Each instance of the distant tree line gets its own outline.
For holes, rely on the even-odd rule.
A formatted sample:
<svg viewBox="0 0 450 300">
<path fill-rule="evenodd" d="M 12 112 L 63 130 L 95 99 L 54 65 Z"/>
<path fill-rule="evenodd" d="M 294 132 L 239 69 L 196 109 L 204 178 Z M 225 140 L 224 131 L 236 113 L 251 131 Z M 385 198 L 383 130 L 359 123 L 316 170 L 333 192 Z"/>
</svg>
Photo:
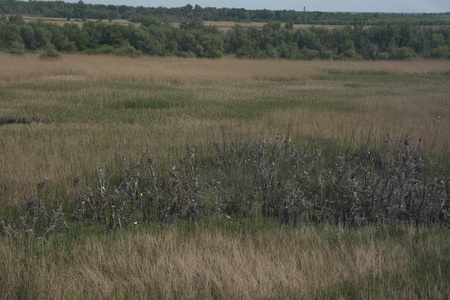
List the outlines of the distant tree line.
<svg viewBox="0 0 450 300">
<path fill-rule="evenodd" d="M 219 58 L 227 54 L 235 55 L 239 57 L 261 58 L 310 59 L 406 59 L 415 57 L 438 58 L 450 58 L 450 27 L 421 27 L 408 22 L 383 22 L 373 26 L 364 27 L 364 20 L 355 18 L 352 25 L 344 28 L 328 29 L 315 27 L 294 29 L 293 22 L 270 22 L 260 28 L 237 25 L 226 32 L 221 32 L 217 26 L 205 26 L 202 20 L 193 20 L 182 22 L 178 28 L 170 22 L 154 18 L 147 18 L 142 21 L 141 26 L 113 24 L 96 21 L 85 21 L 81 27 L 74 23 L 67 23 L 62 26 L 40 20 L 27 22 L 19 15 L 12 15 L 7 17 L 3 15 L 0 19 L 0 51 L 7 51 L 13 54 L 22 54 L 28 51 L 49 50 L 53 51 L 71 52 L 80 51 L 93 54 L 102 54 L 107 53 L 131 56 L 137 56 L 144 54 L 159 56 L 171 56 L 209 58 Z"/>
<path fill-rule="evenodd" d="M 309 12 L 289 10 L 248 10 L 241 8 L 222 8 L 194 6 L 189 4 L 183 7 L 170 8 L 162 7 L 135 7 L 123 5 L 118 6 L 112 5 L 100 5 L 86 4 L 81 0 L 76 3 L 66 3 L 62 1 L 32 1 L 0 0 L 0 14 L 16 14 L 36 16 L 86 20 L 87 19 L 125 19 L 135 22 L 140 22 L 149 17 L 155 17 L 173 22 L 180 22 L 194 19 L 214 21 L 259 22 L 279 21 L 284 22 L 290 20 L 296 24 L 320 24 L 343 25 L 351 25 L 355 16 L 364 19 L 367 25 L 373 25 L 385 21 L 408 21 L 418 25 L 450 25 L 450 13 L 428 14 L 394 14 L 372 13 L 360 13 L 356 14 L 348 13 Z"/>
<path fill-rule="evenodd" d="M 265 25 L 260 29 L 253 27 L 245 27 L 237 25 L 225 35 L 226 52 L 235 54 L 239 57 L 264 58 L 307 59 L 364 59 L 369 60 L 406 59 L 415 57 L 438 58 L 450 58 L 450 28 L 427 28 L 415 26 L 408 22 L 392 23 L 381 23 L 364 29 L 364 23 L 362 19 L 355 19 L 353 26 L 347 26 L 342 29 L 328 29 L 316 27 L 294 29 L 292 23 L 287 23 L 283 26 L 278 22 L 271 22 Z"/>
</svg>

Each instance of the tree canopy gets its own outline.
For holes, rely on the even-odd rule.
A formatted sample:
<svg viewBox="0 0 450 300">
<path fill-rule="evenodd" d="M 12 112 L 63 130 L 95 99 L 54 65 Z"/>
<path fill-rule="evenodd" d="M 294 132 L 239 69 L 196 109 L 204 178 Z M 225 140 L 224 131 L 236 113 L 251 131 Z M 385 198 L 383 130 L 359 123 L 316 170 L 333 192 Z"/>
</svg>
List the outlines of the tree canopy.
<svg viewBox="0 0 450 300">
<path fill-rule="evenodd" d="M 215 9 L 187 6 L 175 9 L 120 6 L 88 5 L 80 1 L 76 4 L 70 4 L 59 1 L 28 1 L 0 0 L 0 13 L 12 10 L 29 14 L 38 13 L 43 16 L 66 14 L 69 17 L 91 18 L 96 11 L 97 21 L 84 21 L 81 27 L 76 24 L 68 22 L 62 26 L 39 19 L 27 21 L 19 14 L 6 16 L 4 13 L 0 19 L 0 50 L 16 54 L 47 49 L 66 52 L 80 51 L 92 54 L 101 54 L 106 53 L 133 56 L 144 54 L 159 56 L 171 56 L 209 58 L 219 58 L 227 54 L 239 57 L 259 58 L 310 59 L 368 59 L 372 60 L 385 59 L 406 59 L 415 57 L 436 58 L 450 58 L 450 26 L 420 26 L 409 18 L 392 21 L 379 21 L 375 25 L 367 26 L 370 20 L 361 15 L 353 15 L 351 24 L 340 28 L 328 29 L 320 27 L 295 28 L 294 15 L 281 14 L 277 11 L 263 11 L 266 19 L 278 19 L 293 17 L 285 21 L 269 21 L 261 28 L 237 25 L 223 33 L 217 26 L 205 25 L 202 18 L 195 18 L 199 15 L 204 16 L 207 11 L 222 12 L 226 9 Z M 126 25 L 101 22 L 102 17 L 129 17 L 140 11 L 140 26 L 132 24 Z M 183 20 L 178 28 L 166 16 L 172 15 Z M 234 10 L 243 16 L 253 11 Z M 155 16 L 145 17 L 149 11 L 154 11 Z M 106 14 L 100 14 L 103 9 Z"/>
<path fill-rule="evenodd" d="M 149 17 L 155 17 L 173 22 L 180 22 L 195 19 L 206 21 L 224 21 L 247 22 L 291 21 L 296 24 L 351 25 L 355 16 L 364 20 L 366 25 L 372 25 L 387 21 L 407 21 L 412 22 L 416 25 L 450 25 L 450 13 L 429 14 L 359 13 L 333 13 L 329 12 L 282 10 L 273 11 L 264 9 L 260 10 L 248 10 L 241 8 L 222 8 L 194 6 L 189 4 L 185 6 L 172 8 L 162 7 L 146 7 L 140 6 L 136 7 L 123 5 L 118 6 L 112 5 L 86 4 L 81 0 L 76 3 L 68 3 L 61 1 L 32 1 L 0 0 L 0 14 L 16 14 L 46 17 L 89 19 L 125 19 L 135 22 L 140 22 Z"/>
</svg>

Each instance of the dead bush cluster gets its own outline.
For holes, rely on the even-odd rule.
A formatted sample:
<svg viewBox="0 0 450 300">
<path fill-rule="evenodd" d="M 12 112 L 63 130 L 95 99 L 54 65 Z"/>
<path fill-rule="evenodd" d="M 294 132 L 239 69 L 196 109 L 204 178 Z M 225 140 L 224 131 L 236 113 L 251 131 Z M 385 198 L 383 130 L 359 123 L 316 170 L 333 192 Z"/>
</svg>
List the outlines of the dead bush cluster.
<svg viewBox="0 0 450 300">
<path fill-rule="evenodd" d="M 70 229 L 66 222 L 66 217 L 63 211 L 61 203 L 56 209 L 49 209 L 44 206 L 41 199 L 43 191 L 47 184 L 47 178 L 37 184 L 37 197 L 29 201 L 18 211 L 10 213 L 10 217 L 8 221 L 0 212 L 0 223 L 3 229 L 3 233 L 12 237 L 21 236 L 30 237 L 34 237 L 47 240 L 52 232 L 58 234 L 63 230 Z"/>
<path fill-rule="evenodd" d="M 247 141 L 241 145 L 215 142 L 210 156 L 198 158 L 196 148 L 189 148 L 176 166 L 169 166 L 157 162 L 157 158 L 145 152 L 136 163 L 124 158 L 121 171 L 108 177 L 101 168 L 97 173 L 97 182 L 90 185 L 83 184 L 79 174 L 74 175 L 74 188 L 77 200 L 63 213 L 61 206 L 56 210 L 47 210 L 42 206 L 40 197 L 43 186 L 38 185 L 39 197 L 30 203 L 19 217 L 20 222 L 8 220 L 0 215 L 3 232 L 10 235 L 16 235 L 22 232 L 35 236 L 47 236 L 51 232 L 68 227 L 65 218 L 78 223 L 105 226 L 107 230 L 127 228 L 132 224 L 157 222 L 162 225 L 181 219 L 198 220 L 209 215 L 214 215 L 232 218 L 276 218 L 281 224 L 324 223 L 344 227 L 354 227 L 377 224 L 407 223 L 414 226 L 438 223 L 450 228 L 449 183 L 448 165 L 447 170 L 436 172 L 424 162 L 427 157 L 419 143 L 412 145 L 408 137 L 401 140 L 392 140 L 389 136 L 376 147 L 369 147 L 369 141 L 361 142 L 359 146 L 343 148 L 323 141 L 318 141 L 300 146 L 291 144 L 289 136 L 270 143 L 266 142 L 256 143 Z"/>
<path fill-rule="evenodd" d="M 174 220 L 179 216 L 184 216 L 192 220 L 200 219 L 204 214 L 203 209 L 198 200 L 200 193 L 198 181 L 198 165 L 195 158 L 195 150 L 191 148 L 185 164 L 181 159 L 179 165 L 169 168 L 164 176 L 158 176 L 154 166 L 156 158 L 144 153 L 137 163 L 131 164 L 125 156 L 123 160 L 121 182 L 113 187 L 105 178 L 103 170 L 97 172 L 98 183 L 95 188 L 81 187 L 79 175 L 75 175 L 75 191 L 78 199 L 74 214 L 76 222 L 82 222 L 86 221 L 105 224 L 107 229 L 126 228 L 133 222 L 147 222 L 156 221 L 163 225 Z"/>
<path fill-rule="evenodd" d="M 289 138 L 281 142 L 269 145 L 263 141 L 257 149 L 246 144 L 240 150 L 234 147 L 222 148 L 215 144 L 217 155 L 214 160 L 217 171 L 213 184 L 215 189 L 216 201 L 226 214 L 256 215 L 260 212 L 262 216 L 276 218 L 282 223 L 292 223 L 305 222 L 334 224 L 345 227 L 362 226 L 372 224 L 388 224 L 404 222 L 414 225 L 436 223 L 450 225 L 449 203 L 448 199 L 449 183 L 448 172 L 441 176 L 423 169 L 425 156 L 419 143 L 411 148 L 409 137 L 400 142 L 391 140 L 388 134 L 382 146 L 374 149 L 369 147 L 369 141 L 364 142 L 356 149 L 347 148 L 343 153 L 325 144 L 319 146 L 298 148 L 289 144 Z"/>
</svg>

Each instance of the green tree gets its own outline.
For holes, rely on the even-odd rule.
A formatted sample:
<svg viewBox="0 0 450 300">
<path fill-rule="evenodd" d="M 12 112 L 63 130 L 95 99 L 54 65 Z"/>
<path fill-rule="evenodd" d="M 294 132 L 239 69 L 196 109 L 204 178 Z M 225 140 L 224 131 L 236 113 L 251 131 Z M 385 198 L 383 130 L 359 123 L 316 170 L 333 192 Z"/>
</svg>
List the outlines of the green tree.
<svg viewBox="0 0 450 300">
<path fill-rule="evenodd" d="M 221 36 L 216 34 L 211 34 L 211 33 L 205 35 L 201 37 L 201 40 L 199 45 L 204 49 L 202 57 L 215 58 L 221 58 L 223 55 L 224 49 L 223 44 L 223 40 Z"/>
<path fill-rule="evenodd" d="M 291 20 L 287 20 L 284 26 L 284 28 L 285 28 L 289 30 L 293 30 L 294 28 L 294 22 Z"/>
<path fill-rule="evenodd" d="M 226 33 L 225 40 L 225 49 L 226 53 L 235 53 L 237 52 L 245 46 L 247 45 L 247 41 L 248 39 L 247 35 L 246 30 L 242 25 L 236 24 L 235 26 Z"/>
<path fill-rule="evenodd" d="M 439 58 L 444 59 L 450 58 L 450 47 L 448 46 L 439 46 L 431 51 L 431 57 L 435 58 Z"/>
<path fill-rule="evenodd" d="M 34 50 L 38 48 L 35 38 L 34 30 L 32 26 L 28 24 L 25 24 L 20 27 L 23 43 L 26 49 Z"/>
<path fill-rule="evenodd" d="M 349 39 L 345 41 L 343 49 L 343 54 L 348 58 L 354 58 L 356 55 L 355 47 L 353 41 Z"/>
<path fill-rule="evenodd" d="M 72 46 L 75 45 L 77 50 L 82 51 L 86 49 L 88 47 L 89 43 L 89 37 L 87 32 L 75 24 L 71 23 L 66 23 L 62 28 L 62 32 L 68 39 Z"/>
</svg>

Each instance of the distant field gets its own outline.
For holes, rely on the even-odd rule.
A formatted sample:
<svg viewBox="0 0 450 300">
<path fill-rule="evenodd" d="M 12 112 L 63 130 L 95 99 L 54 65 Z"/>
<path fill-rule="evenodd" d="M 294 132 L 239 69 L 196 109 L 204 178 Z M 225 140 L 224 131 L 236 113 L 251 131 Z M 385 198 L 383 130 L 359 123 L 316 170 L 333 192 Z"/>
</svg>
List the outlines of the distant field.
<svg viewBox="0 0 450 300">
<path fill-rule="evenodd" d="M 214 25 L 218 27 L 222 30 L 225 31 L 233 27 L 238 24 L 238 25 L 246 27 L 263 27 L 268 22 L 250 22 L 246 23 L 229 21 L 204 21 L 205 26 L 206 25 Z M 294 28 L 306 28 L 314 26 L 315 27 L 325 28 L 330 29 L 339 28 L 343 28 L 346 26 L 344 25 L 319 25 L 299 24 L 294 24 Z M 284 26 L 284 23 L 281 24 Z"/>
<path fill-rule="evenodd" d="M 41 20 L 48 23 L 54 23 L 58 25 L 62 26 L 67 23 L 71 23 L 79 25 L 80 27 L 83 25 L 83 21 L 81 19 L 71 18 L 72 19 L 68 20 L 65 18 L 59 18 L 39 17 L 23 16 L 23 19 L 28 22 L 33 21 Z M 119 19 L 113 19 L 110 21 L 106 19 L 105 18 L 102 22 L 110 24 L 115 24 L 115 23 L 123 25 L 134 24 L 137 26 L 140 26 L 140 23 L 133 23 L 127 20 Z M 99 20 L 93 19 L 86 19 L 89 21 L 97 21 Z"/>
<path fill-rule="evenodd" d="M 204 21 L 203 23 L 208 26 L 213 25 L 219 27 L 223 32 L 233 27 L 237 24 L 247 27 L 261 27 L 268 22 L 246 22 L 220 21 Z M 83 21 L 80 19 L 74 19 L 68 20 L 64 18 L 56 18 L 36 17 L 24 16 L 24 21 L 35 21 L 39 19 L 43 20 L 45 22 L 53 23 L 57 24 L 61 26 L 67 23 L 73 23 L 79 25 L 80 27 L 83 25 Z M 295 24 L 293 28 L 301 28 L 314 26 L 319 27 L 331 29 L 336 28 L 342 28 L 346 26 L 342 25 L 315 25 L 299 24 Z M 140 26 L 140 23 L 134 23 L 127 20 L 119 19 L 113 19 L 110 21 L 105 19 L 101 21 L 109 24 L 119 24 L 124 25 L 133 24 L 136 26 Z M 175 22 L 173 26 L 178 26 L 181 24 Z M 99 21 L 94 19 L 87 19 L 90 21 Z"/>
<path fill-rule="evenodd" d="M 226 32 L 237 25 L 245 27 L 253 27 L 262 28 L 268 22 L 245 22 L 223 21 L 203 21 L 203 24 L 207 26 L 217 26 L 221 32 Z M 81 19 L 77 19 L 71 18 L 69 21 L 65 18 L 55 18 L 41 17 L 23 16 L 24 20 L 28 22 L 32 21 L 41 20 L 45 22 L 52 23 L 62 26 L 67 23 L 74 24 L 78 25 L 79 27 L 83 27 L 83 22 Z M 302 28 L 306 28 L 315 27 L 329 29 L 342 29 L 349 25 L 331 25 L 309 24 L 294 24 L 294 29 Z M 110 20 L 104 19 L 100 21 L 106 24 L 113 24 L 128 25 L 132 24 L 137 27 L 141 26 L 141 23 L 137 23 L 131 22 L 127 20 L 121 19 L 114 19 Z M 450 27 L 447 25 L 434 25 L 432 26 L 420 26 L 423 27 L 431 27 L 435 28 Z M 180 22 L 175 22 L 172 24 L 176 27 L 180 26 Z M 100 20 L 92 19 L 88 19 L 88 21 L 98 22 Z M 280 24 L 284 27 L 284 22 Z M 371 26 L 365 26 L 366 28 Z"/>
<path fill-rule="evenodd" d="M 225 32 L 236 25 L 247 27 L 262 27 L 268 22 L 245 22 L 223 21 L 204 21 L 203 23 L 208 26 L 211 25 L 217 26 L 220 30 Z M 38 17 L 24 16 L 24 21 L 35 21 L 40 19 L 46 22 L 54 23 L 62 26 L 67 23 L 71 23 L 76 24 L 81 27 L 83 24 L 83 20 L 71 18 L 73 19 L 68 20 L 64 18 L 54 18 Z M 343 28 L 347 25 L 331 25 L 309 24 L 294 24 L 294 28 L 303 28 L 316 27 L 330 29 L 339 28 Z M 127 20 L 119 19 L 113 19 L 110 21 L 103 18 L 102 23 L 127 25 L 132 24 L 138 27 L 142 24 L 139 23 L 134 23 Z M 420 26 L 423 27 L 449 27 L 444 25 L 432 26 Z M 176 22 L 173 25 L 177 27 L 181 24 Z M 93 19 L 87 19 L 95 22 L 99 20 Z"/>
</svg>

